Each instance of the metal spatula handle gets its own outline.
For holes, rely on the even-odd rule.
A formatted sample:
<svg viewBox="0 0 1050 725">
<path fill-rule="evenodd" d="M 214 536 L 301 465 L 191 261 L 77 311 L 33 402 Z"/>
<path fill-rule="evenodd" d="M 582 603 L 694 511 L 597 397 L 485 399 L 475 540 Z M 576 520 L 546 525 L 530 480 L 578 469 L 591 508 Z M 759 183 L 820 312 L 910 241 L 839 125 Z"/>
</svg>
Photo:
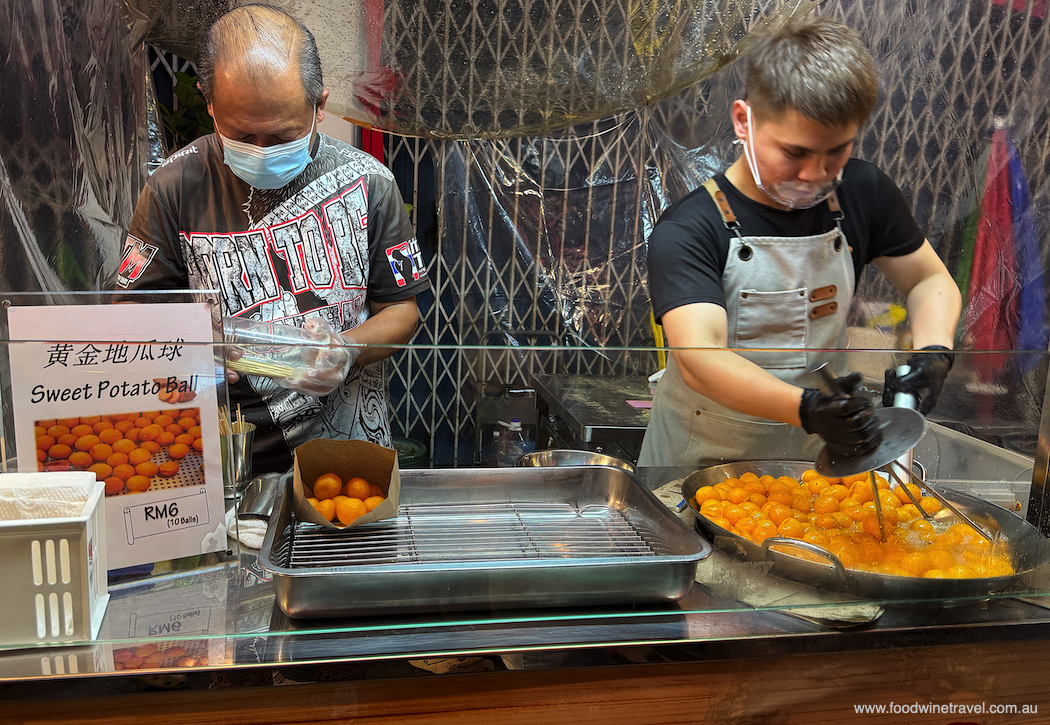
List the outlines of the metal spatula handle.
<svg viewBox="0 0 1050 725">
<path fill-rule="evenodd" d="M 914 394 L 903 392 L 898 392 L 894 395 L 893 402 L 893 407 L 917 410 L 917 399 Z M 908 483 L 912 483 L 913 450 L 909 450 L 896 460 L 902 471 L 904 481 Z M 903 376 L 910 372 L 910 366 L 906 364 L 898 367 L 896 371 L 898 376 Z"/>
<path fill-rule="evenodd" d="M 913 409 L 917 409 L 917 399 L 913 394 L 904 392 L 898 392 L 894 394 L 893 402 L 893 406 Z M 898 367 L 896 371 L 898 376 L 902 377 L 910 372 L 910 366 L 905 364 Z"/>
<path fill-rule="evenodd" d="M 825 394 L 839 398 L 849 397 L 839 384 L 837 379 L 830 369 L 828 362 L 824 361 L 816 364 L 811 367 L 809 372 L 817 377 L 817 384 Z"/>
<path fill-rule="evenodd" d="M 925 420 L 918 410 L 892 407 L 874 409 L 874 419 L 882 434 L 882 442 L 871 452 L 858 456 L 846 455 L 841 451 L 832 451 L 826 444 L 817 457 L 815 468 L 822 474 L 840 477 L 868 471 L 879 468 L 909 452 L 921 438 L 925 430 Z M 819 382 L 822 391 L 827 395 L 847 397 L 825 362 L 812 366 L 809 370 Z"/>
</svg>

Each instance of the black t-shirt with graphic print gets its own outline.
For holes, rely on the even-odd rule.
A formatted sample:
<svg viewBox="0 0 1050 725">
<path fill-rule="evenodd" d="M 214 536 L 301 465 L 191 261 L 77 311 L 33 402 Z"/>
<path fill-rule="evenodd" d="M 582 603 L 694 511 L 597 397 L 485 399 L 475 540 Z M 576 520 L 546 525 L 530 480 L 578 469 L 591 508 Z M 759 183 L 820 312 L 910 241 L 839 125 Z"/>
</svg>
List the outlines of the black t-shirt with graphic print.
<svg viewBox="0 0 1050 725">
<path fill-rule="evenodd" d="M 338 331 L 351 330 L 369 317 L 368 300 L 383 303 L 409 298 L 430 287 L 426 271 L 404 203 L 388 169 L 366 153 L 319 133 L 307 168 L 285 187 L 275 190 L 252 189 L 224 164 L 222 147 L 215 135 L 206 135 L 167 159 L 149 180 L 136 206 L 118 276 L 119 287 L 137 290 L 218 289 L 224 316 L 241 316 L 299 326 L 310 316 L 322 316 Z M 230 390 L 230 400 L 257 429 L 255 440 L 255 472 L 282 471 L 290 467 L 295 446 L 314 438 L 363 439 L 390 446 L 385 377 L 382 362 L 351 370 L 342 388 L 320 399 L 285 390 L 266 377 L 244 376 Z"/>
<path fill-rule="evenodd" d="M 670 206 L 661 216 L 648 241 L 648 277 L 652 308 L 657 321 L 668 311 L 680 306 L 703 302 L 726 306 L 722 278 L 732 234 L 724 225 L 714 203 L 705 189 L 700 187 Z M 842 229 L 851 248 L 856 280 L 868 262 L 880 256 L 902 256 L 920 249 L 924 237 L 898 187 L 886 174 L 868 162 L 852 159 L 846 165 L 837 195 L 844 214 Z M 826 202 L 810 209 L 783 211 L 750 200 L 720 174 L 713 178 L 724 192 L 745 236 L 797 237 L 821 234 L 834 228 L 835 222 Z"/>
</svg>

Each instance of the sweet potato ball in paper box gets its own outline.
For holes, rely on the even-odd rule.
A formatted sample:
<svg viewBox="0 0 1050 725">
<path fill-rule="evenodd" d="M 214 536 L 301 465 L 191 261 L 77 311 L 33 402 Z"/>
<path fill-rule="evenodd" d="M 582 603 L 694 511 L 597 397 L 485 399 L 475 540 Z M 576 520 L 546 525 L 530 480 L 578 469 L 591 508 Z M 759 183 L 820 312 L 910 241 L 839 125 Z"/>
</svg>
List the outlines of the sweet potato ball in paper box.
<svg viewBox="0 0 1050 725">
<path fill-rule="evenodd" d="M 298 518 L 331 529 L 351 528 L 397 516 L 400 480 L 396 451 L 366 441 L 317 439 L 296 447 L 293 480 L 293 505 Z"/>
</svg>

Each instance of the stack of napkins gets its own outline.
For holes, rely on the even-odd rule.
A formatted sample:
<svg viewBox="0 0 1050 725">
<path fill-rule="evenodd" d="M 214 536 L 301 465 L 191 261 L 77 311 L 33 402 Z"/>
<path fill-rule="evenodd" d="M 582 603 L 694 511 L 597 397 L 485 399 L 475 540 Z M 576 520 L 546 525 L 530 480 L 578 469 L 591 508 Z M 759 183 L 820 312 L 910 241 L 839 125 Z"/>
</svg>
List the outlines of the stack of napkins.
<svg viewBox="0 0 1050 725">
<path fill-rule="evenodd" d="M 82 515 L 96 483 L 95 473 L 88 471 L 71 471 L 67 472 L 18 473 L 0 474 L 0 521 L 78 517 Z"/>
<path fill-rule="evenodd" d="M 235 538 L 245 547 L 251 549 L 261 549 L 269 521 L 255 517 L 238 517 L 236 507 L 231 507 L 226 514 L 226 523 L 227 533 L 230 538 Z"/>
</svg>

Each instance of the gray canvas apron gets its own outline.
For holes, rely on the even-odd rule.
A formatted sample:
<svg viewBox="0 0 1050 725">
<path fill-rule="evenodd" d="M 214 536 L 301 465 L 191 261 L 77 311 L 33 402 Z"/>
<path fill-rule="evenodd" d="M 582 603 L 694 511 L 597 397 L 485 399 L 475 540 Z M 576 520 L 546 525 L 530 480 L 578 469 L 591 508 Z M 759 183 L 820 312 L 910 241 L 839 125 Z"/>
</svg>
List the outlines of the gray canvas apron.
<svg viewBox="0 0 1050 725">
<path fill-rule="evenodd" d="M 712 196 L 726 225 L 733 233 L 722 278 L 728 321 L 728 347 L 783 381 L 802 387 L 814 387 L 807 371 L 812 363 L 828 360 L 838 375 L 843 373 L 842 353 L 827 352 L 845 348 L 847 317 L 854 289 L 854 272 L 851 252 L 841 228 L 842 213 L 834 194 L 828 199 L 837 227 L 820 235 L 797 237 L 745 237 L 723 193 L 711 179 L 704 186 Z M 825 442 L 818 436 L 806 434 L 801 428 L 735 412 L 693 391 L 684 381 L 672 353 L 658 385 L 639 460 L 639 466 L 700 466 L 738 460 L 814 460 Z"/>
</svg>

